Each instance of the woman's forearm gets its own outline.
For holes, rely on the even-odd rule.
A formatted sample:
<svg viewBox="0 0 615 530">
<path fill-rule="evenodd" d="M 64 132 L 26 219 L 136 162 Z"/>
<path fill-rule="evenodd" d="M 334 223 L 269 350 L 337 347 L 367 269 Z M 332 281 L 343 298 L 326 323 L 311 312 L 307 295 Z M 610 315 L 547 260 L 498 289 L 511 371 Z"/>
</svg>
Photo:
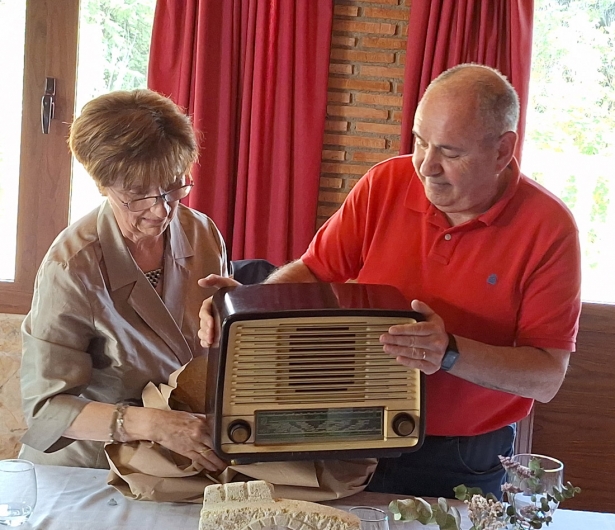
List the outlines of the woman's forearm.
<svg viewBox="0 0 615 530">
<path fill-rule="evenodd" d="M 121 422 L 117 422 L 119 413 L 116 405 L 91 401 L 87 404 L 63 434 L 67 438 L 78 440 L 86 440 L 107 442 L 112 440 L 122 442 L 141 440 L 152 440 L 151 430 L 152 416 L 156 413 L 156 409 L 149 409 L 141 407 L 127 407 L 123 409 Z"/>
</svg>

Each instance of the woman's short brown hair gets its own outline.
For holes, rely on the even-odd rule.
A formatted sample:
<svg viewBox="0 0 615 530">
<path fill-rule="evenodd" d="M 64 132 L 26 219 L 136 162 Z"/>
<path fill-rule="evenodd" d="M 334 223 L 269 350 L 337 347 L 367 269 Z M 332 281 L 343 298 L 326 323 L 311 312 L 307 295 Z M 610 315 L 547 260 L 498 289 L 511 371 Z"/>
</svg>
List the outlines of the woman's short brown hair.
<svg viewBox="0 0 615 530">
<path fill-rule="evenodd" d="M 147 88 L 129 91 L 116 91 L 99 96 L 86 104 L 81 113 L 73 122 L 70 129 L 69 146 L 76 159 L 82 164 L 101 190 L 117 184 L 126 189 L 142 188 L 147 189 L 153 185 L 166 189 L 178 178 L 188 173 L 198 154 L 198 146 L 190 118 L 171 100 Z"/>
</svg>

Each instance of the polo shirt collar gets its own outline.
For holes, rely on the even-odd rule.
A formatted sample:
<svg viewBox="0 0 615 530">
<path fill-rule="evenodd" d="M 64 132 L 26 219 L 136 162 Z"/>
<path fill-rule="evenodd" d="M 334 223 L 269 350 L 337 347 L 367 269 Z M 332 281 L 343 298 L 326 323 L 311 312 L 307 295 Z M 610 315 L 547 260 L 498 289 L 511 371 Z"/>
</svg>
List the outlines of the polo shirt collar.
<svg viewBox="0 0 615 530">
<path fill-rule="evenodd" d="M 509 165 L 512 170 L 512 175 L 503 194 L 493 206 L 487 211 L 470 222 L 481 222 L 486 225 L 491 225 L 500 215 L 515 194 L 519 184 L 521 175 L 517 160 L 514 157 Z M 413 168 L 405 200 L 405 206 L 414 211 L 421 213 L 427 213 L 431 210 L 436 214 L 437 209 L 427 198 L 424 191 L 424 187 Z M 444 213 L 441 217 L 445 218 Z"/>
<path fill-rule="evenodd" d="M 514 196 L 518 188 L 520 180 L 520 169 L 517 161 L 514 157 L 509 165 L 512 170 L 511 177 L 503 194 L 491 208 L 479 216 L 476 220 L 482 222 L 488 226 L 495 222 Z"/>
</svg>

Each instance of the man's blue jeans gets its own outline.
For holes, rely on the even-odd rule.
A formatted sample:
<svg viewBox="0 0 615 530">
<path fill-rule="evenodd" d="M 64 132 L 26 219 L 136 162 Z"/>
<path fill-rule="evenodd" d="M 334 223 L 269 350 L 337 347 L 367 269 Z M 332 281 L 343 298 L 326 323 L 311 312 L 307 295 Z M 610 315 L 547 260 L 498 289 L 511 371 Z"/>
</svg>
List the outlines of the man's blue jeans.
<svg viewBox="0 0 615 530">
<path fill-rule="evenodd" d="M 512 456 L 515 431 L 514 424 L 486 434 L 468 437 L 450 437 L 426 436 L 424 444 L 418 451 L 403 454 L 397 458 L 386 458 L 380 460 L 376 471 L 368 486 L 367 491 L 426 497 L 437 497 L 454 498 L 453 488 L 461 484 L 471 487 L 480 487 L 484 493 L 491 492 L 499 499 L 503 496 L 500 488 L 505 478 L 505 473 L 499 461 L 498 455 Z"/>
</svg>

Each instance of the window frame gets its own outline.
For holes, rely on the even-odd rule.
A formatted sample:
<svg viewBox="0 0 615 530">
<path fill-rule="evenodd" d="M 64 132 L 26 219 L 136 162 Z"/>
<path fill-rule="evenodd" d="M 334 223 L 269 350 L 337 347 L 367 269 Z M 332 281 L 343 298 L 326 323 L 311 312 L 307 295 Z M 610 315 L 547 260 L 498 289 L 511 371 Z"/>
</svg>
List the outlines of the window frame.
<svg viewBox="0 0 615 530">
<path fill-rule="evenodd" d="M 72 165 L 71 155 L 66 142 L 74 113 L 79 19 L 79 0 L 27 0 L 26 8 L 23 97 L 15 270 L 14 282 L 0 281 L 0 313 L 26 314 L 30 310 L 36 272 L 53 239 L 68 225 L 68 219 Z M 55 77 L 56 83 L 55 110 L 49 134 L 42 134 L 40 110 L 46 77 Z"/>
</svg>

